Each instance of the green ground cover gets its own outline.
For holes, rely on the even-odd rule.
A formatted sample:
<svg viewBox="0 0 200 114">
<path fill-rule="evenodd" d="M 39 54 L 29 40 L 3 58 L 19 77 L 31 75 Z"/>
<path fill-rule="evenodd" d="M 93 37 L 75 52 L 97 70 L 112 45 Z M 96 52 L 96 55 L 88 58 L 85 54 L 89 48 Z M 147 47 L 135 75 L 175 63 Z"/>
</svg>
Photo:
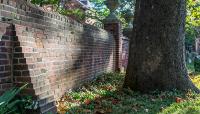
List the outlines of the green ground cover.
<svg viewBox="0 0 200 114">
<path fill-rule="evenodd" d="M 67 93 L 58 103 L 58 107 L 59 113 L 64 114 L 200 114 L 200 96 L 192 92 L 184 93 L 176 90 L 172 91 L 164 92 L 155 91 L 151 93 L 147 94 L 143 94 L 126 89 L 122 89 L 123 82 L 124 78 L 124 74 L 111 73 L 107 73 L 92 82 L 84 84 L 81 88 L 75 91 Z M 200 88 L 200 75 L 191 73 L 191 78 L 196 85 Z"/>
</svg>

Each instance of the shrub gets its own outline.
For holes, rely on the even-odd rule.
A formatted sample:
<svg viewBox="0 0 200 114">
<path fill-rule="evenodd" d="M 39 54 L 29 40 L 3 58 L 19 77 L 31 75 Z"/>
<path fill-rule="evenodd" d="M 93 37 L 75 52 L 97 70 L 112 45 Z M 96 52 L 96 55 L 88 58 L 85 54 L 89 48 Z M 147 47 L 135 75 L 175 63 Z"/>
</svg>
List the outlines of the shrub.
<svg viewBox="0 0 200 114">
<path fill-rule="evenodd" d="M 31 109 L 35 103 L 33 102 L 32 101 L 30 96 L 18 97 L 17 94 L 23 89 L 27 86 L 27 84 L 19 88 L 13 88 L 7 91 L 1 96 L 0 97 L 0 114 L 25 114 L 26 109 Z"/>
</svg>

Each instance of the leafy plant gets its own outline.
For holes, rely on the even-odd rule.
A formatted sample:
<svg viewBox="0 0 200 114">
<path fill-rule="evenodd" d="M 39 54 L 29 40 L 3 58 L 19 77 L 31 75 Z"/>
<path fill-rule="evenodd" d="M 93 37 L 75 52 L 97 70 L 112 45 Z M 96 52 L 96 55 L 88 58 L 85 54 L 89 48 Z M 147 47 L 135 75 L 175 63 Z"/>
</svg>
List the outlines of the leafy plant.
<svg viewBox="0 0 200 114">
<path fill-rule="evenodd" d="M 80 8 L 70 9 L 65 8 L 65 2 L 64 2 L 60 0 L 31 0 L 31 3 L 41 6 L 46 5 L 50 5 L 54 6 L 52 8 L 54 9 L 51 9 L 63 15 L 69 16 L 74 18 L 78 21 L 83 21 L 85 18 L 86 17 L 84 11 L 83 12 Z"/>
<path fill-rule="evenodd" d="M 96 78 L 96 80 L 86 84 L 77 90 L 66 94 L 59 103 L 58 110 L 60 113 L 71 114 L 86 114 L 90 113 L 99 114 L 126 114 L 124 113 L 131 114 L 172 114 L 176 113 L 181 114 L 199 114 L 200 110 L 199 105 L 200 107 L 199 100 L 200 96 L 197 94 L 190 91 L 186 93 L 176 90 L 162 92 L 160 91 L 154 91 L 148 94 L 144 94 L 127 89 L 122 89 L 122 85 L 124 80 L 124 74 L 108 73 Z M 191 76 L 192 81 L 199 87 L 200 75 Z"/>
<path fill-rule="evenodd" d="M 200 1 L 198 0 L 187 0 L 187 9 L 186 24 L 186 45 L 194 45 L 195 39 L 200 33 L 200 29 L 199 31 L 200 28 L 198 28 L 200 25 Z"/>
<path fill-rule="evenodd" d="M 194 61 L 194 68 L 196 72 L 200 72 L 200 58 L 198 58 L 196 57 Z"/>
<path fill-rule="evenodd" d="M 7 91 L 1 96 L 0 97 L 0 114 L 25 114 L 25 110 L 27 109 L 31 109 L 34 104 L 32 101 L 30 96 L 22 97 L 24 98 L 20 97 L 17 97 L 17 94 L 28 85 L 26 83 L 25 85 L 19 88 L 15 88 L 17 87 L 11 89 Z"/>
<path fill-rule="evenodd" d="M 61 0 L 32 0 L 30 1 L 34 4 L 37 4 L 41 6 L 43 5 L 50 4 L 55 5 L 59 5 L 60 1 Z"/>
</svg>

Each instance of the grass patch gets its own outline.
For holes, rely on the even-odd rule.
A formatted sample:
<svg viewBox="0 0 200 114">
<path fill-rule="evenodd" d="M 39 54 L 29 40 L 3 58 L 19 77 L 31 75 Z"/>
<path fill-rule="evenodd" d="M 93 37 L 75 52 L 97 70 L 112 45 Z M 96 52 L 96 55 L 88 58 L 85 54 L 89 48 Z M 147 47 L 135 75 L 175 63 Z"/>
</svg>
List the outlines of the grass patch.
<svg viewBox="0 0 200 114">
<path fill-rule="evenodd" d="M 162 113 L 159 114 L 200 114 L 200 102 L 199 98 L 200 98 L 199 96 L 194 99 L 187 100 L 184 102 L 177 104 L 179 103 L 174 103 L 165 109 L 164 110 Z"/>
<path fill-rule="evenodd" d="M 191 76 L 190 77 L 194 84 L 199 88 L 200 88 L 200 73 L 193 73 L 189 75 Z"/>
<path fill-rule="evenodd" d="M 122 89 L 124 78 L 124 74 L 109 73 L 103 75 L 92 82 L 84 84 L 81 88 L 75 91 L 67 93 L 65 96 L 58 101 L 58 109 L 59 113 L 64 114 L 200 114 L 200 104 L 199 95 L 189 92 L 186 95 L 181 92 L 176 90 L 173 91 L 163 92 L 156 91 L 149 94 L 141 94 L 138 92 L 134 92 L 130 90 L 126 89 Z M 200 88 L 200 75 L 194 74 L 190 77 L 196 85 Z"/>
<path fill-rule="evenodd" d="M 194 63 L 194 62 L 186 64 L 186 66 L 188 70 L 189 73 L 194 73 L 195 72 Z"/>
</svg>

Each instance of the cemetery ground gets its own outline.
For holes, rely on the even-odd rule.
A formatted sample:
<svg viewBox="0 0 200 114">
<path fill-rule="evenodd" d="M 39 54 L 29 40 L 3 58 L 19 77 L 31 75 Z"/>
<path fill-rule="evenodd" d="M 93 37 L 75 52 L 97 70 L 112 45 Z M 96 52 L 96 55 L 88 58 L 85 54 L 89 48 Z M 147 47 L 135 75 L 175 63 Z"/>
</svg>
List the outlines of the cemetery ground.
<svg viewBox="0 0 200 114">
<path fill-rule="evenodd" d="M 106 73 L 99 77 L 94 80 L 94 81 L 86 83 L 80 88 L 74 91 L 68 93 L 57 102 L 58 110 L 60 114 L 200 114 L 200 95 L 194 93 L 190 91 L 186 93 L 181 92 L 176 90 L 166 92 L 155 91 L 148 94 L 144 94 L 127 89 L 122 89 L 122 87 L 125 75 L 124 73 Z M 193 70 L 189 70 L 189 71 L 190 77 L 195 84 L 200 88 L 200 74 L 198 73 L 190 72 Z"/>
</svg>

